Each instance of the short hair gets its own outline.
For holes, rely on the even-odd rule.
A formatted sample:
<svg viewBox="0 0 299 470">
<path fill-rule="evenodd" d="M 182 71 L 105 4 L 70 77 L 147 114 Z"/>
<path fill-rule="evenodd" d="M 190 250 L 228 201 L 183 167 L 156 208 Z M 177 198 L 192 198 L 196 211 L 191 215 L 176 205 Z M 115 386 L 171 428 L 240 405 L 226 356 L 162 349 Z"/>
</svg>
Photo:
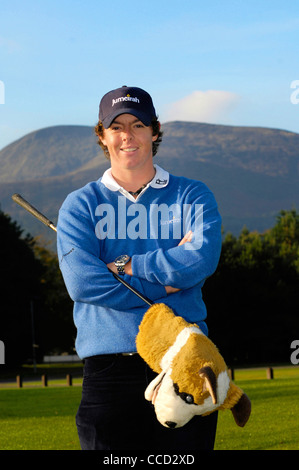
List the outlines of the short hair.
<svg viewBox="0 0 299 470">
<path fill-rule="evenodd" d="M 155 156 L 158 150 L 159 145 L 162 141 L 163 132 L 160 129 L 160 123 L 157 118 L 153 118 L 151 122 L 152 132 L 153 130 L 153 136 L 158 135 L 158 137 L 156 141 L 152 142 L 152 148 L 153 156 Z M 101 140 L 104 136 L 104 127 L 100 119 L 94 129 L 95 133 L 98 137 L 98 143 L 101 147 L 107 159 L 110 160 L 110 155 L 107 146 L 105 146 Z"/>
</svg>

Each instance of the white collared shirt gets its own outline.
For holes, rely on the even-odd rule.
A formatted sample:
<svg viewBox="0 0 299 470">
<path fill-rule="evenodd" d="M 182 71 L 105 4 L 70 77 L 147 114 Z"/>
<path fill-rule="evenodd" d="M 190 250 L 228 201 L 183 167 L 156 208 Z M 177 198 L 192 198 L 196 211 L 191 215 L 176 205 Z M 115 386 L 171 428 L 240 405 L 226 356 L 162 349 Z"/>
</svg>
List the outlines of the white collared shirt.
<svg viewBox="0 0 299 470">
<path fill-rule="evenodd" d="M 140 197 L 148 188 L 150 186 L 156 189 L 161 189 L 167 186 L 169 181 L 169 173 L 165 170 L 155 164 L 154 167 L 156 169 L 156 173 L 154 177 L 145 187 L 139 194 L 136 198 L 116 182 L 112 175 L 112 171 L 111 168 L 107 169 L 104 173 L 101 181 L 109 190 L 114 191 L 118 191 L 122 194 L 128 199 L 133 202 L 137 202 Z"/>
</svg>

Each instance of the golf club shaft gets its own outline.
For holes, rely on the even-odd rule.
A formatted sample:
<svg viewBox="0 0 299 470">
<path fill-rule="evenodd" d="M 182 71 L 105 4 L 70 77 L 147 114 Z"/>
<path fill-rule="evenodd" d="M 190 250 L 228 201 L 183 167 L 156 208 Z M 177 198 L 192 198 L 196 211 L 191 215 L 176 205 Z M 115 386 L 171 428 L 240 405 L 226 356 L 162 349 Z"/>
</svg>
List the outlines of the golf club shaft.
<svg viewBox="0 0 299 470">
<path fill-rule="evenodd" d="M 130 290 L 142 300 L 150 306 L 154 304 L 154 302 L 146 297 L 134 288 L 123 279 L 111 270 L 108 267 L 108 270 L 112 273 L 115 278 Z"/>
<path fill-rule="evenodd" d="M 49 220 L 46 216 L 41 213 L 33 206 L 20 195 L 15 193 L 12 197 L 13 200 L 43 223 L 44 224 L 56 232 L 58 231 L 52 221 Z"/>
<path fill-rule="evenodd" d="M 15 193 L 12 197 L 13 200 L 43 223 L 50 228 L 56 232 L 57 232 L 56 226 L 44 215 L 33 206 L 20 195 Z M 108 269 L 113 275 L 117 280 L 130 290 L 137 296 L 146 303 L 150 306 L 154 304 L 151 300 L 144 296 L 139 291 L 134 288 L 123 279 L 115 273 L 109 269 Z"/>
</svg>

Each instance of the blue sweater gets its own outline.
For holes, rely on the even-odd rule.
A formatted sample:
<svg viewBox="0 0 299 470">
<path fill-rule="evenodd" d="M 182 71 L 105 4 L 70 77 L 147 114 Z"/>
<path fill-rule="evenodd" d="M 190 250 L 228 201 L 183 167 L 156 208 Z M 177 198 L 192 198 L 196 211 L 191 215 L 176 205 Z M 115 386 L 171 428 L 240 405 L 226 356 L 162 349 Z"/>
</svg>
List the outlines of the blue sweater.
<svg viewBox="0 0 299 470">
<path fill-rule="evenodd" d="M 205 281 L 216 269 L 219 259 L 221 247 L 221 220 L 214 197 L 210 190 L 201 182 L 171 175 L 156 165 L 156 177 L 135 200 L 112 179 L 109 169 L 98 181 L 90 183 L 68 195 L 60 210 L 57 227 L 57 244 L 59 263 L 68 292 L 74 303 L 74 321 L 77 329 L 76 348 L 78 354 L 82 359 L 93 355 L 136 351 L 135 340 L 141 320 L 148 307 L 144 302 L 116 280 L 105 265 L 120 255 L 127 254 L 132 257 L 133 276 L 125 275 L 123 279 L 156 303 L 165 303 L 176 313 L 192 323 L 197 323 L 206 335 L 208 330 L 205 321 L 207 312 L 202 296 L 201 289 Z M 190 228 L 193 233 L 192 241 L 178 247 L 180 241 Z M 179 288 L 179 292 L 166 295 L 165 285 Z"/>
</svg>

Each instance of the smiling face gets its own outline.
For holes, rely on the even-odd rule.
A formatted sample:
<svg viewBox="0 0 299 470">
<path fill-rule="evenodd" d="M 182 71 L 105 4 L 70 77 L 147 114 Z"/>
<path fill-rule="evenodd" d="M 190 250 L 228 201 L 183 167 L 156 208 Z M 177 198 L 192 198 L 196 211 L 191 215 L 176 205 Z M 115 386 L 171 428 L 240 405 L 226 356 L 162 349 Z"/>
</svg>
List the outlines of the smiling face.
<svg viewBox="0 0 299 470">
<path fill-rule="evenodd" d="M 152 126 L 146 126 L 137 118 L 130 114 L 122 114 L 115 119 L 109 128 L 104 130 L 104 135 L 101 139 L 102 142 L 108 149 L 110 156 L 112 172 L 115 177 L 121 178 L 126 171 L 139 171 L 146 175 L 153 172 L 152 151 L 152 142 L 158 139 L 158 135 L 152 136 Z"/>
</svg>

